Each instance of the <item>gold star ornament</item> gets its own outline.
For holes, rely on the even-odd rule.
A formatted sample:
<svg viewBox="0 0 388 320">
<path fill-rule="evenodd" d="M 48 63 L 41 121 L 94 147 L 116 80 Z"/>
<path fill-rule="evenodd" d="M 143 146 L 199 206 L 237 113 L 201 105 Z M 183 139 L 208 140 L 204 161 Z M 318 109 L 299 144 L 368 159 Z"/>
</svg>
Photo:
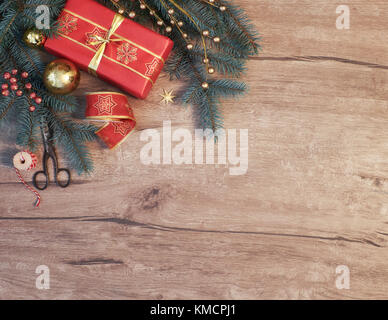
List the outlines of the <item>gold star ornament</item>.
<svg viewBox="0 0 388 320">
<path fill-rule="evenodd" d="M 177 97 L 173 95 L 173 90 L 168 91 L 164 89 L 163 90 L 163 94 L 159 95 L 164 99 L 161 100 L 162 104 L 164 102 L 166 105 L 170 103 L 174 103 L 174 98 Z"/>
</svg>

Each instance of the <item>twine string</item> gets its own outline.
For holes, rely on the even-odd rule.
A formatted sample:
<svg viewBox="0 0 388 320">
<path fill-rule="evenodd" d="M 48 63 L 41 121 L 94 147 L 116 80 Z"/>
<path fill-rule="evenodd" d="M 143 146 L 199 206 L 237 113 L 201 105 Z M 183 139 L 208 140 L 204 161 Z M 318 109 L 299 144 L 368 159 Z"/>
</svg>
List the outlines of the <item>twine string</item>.
<svg viewBox="0 0 388 320">
<path fill-rule="evenodd" d="M 21 175 L 19 170 L 16 167 L 15 169 L 16 173 L 19 179 L 25 186 L 28 189 L 35 194 L 37 198 L 34 204 L 35 207 L 39 207 L 41 201 L 41 197 L 39 193 L 34 189 L 27 184 Z"/>
<path fill-rule="evenodd" d="M 20 154 L 15 155 L 14 162 L 15 169 L 17 177 L 19 178 L 20 182 L 22 182 L 26 188 L 35 194 L 37 198 L 33 205 L 38 208 L 41 202 L 41 197 L 39 193 L 34 189 L 30 186 L 27 183 L 22 176 L 20 172 L 20 170 L 24 170 L 28 171 L 36 167 L 36 156 L 27 151 L 23 151 L 30 155 L 32 160 L 31 163 L 32 164 L 26 163 L 28 160 L 23 154 L 23 152 L 18 153 Z M 21 166 L 17 165 L 17 161 L 15 164 L 15 159 L 16 159 L 20 160 L 20 164 L 24 166 Z M 27 166 L 29 164 L 29 168 L 25 168 L 26 164 Z"/>
</svg>

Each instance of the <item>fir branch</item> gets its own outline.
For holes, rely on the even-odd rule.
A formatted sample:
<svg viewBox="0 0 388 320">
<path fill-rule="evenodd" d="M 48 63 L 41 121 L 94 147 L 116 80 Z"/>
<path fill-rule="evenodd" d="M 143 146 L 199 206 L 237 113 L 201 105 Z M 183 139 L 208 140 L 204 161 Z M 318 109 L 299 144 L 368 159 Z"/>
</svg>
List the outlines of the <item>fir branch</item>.
<svg viewBox="0 0 388 320">
<path fill-rule="evenodd" d="M 26 147 L 31 151 L 35 151 L 37 147 L 40 140 L 37 135 L 37 131 L 38 123 L 35 118 L 37 114 L 29 111 L 28 106 L 28 102 L 26 99 L 22 99 L 25 100 L 18 105 L 18 120 L 19 128 L 16 140 L 17 144 L 21 146 Z"/>
<path fill-rule="evenodd" d="M 8 113 L 11 108 L 14 104 L 16 100 L 16 97 L 14 96 L 10 98 L 12 99 L 7 99 L 10 100 L 5 103 L 6 104 L 2 103 L 0 106 L 0 120 L 4 119 Z"/>
<path fill-rule="evenodd" d="M 228 0 L 222 0 L 223 4 L 228 7 L 227 13 L 227 17 L 225 17 L 225 21 L 229 23 L 228 24 L 229 28 L 228 34 L 229 36 L 233 35 L 238 37 L 239 43 L 247 48 L 250 54 L 258 54 L 260 47 L 259 43 L 260 39 L 257 32 L 255 28 L 246 15 L 244 11 L 240 8 L 234 5 Z"/>
<path fill-rule="evenodd" d="M 43 113 L 49 126 L 51 126 L 54 130 L 54 141 L 61 146 L 70 164 L 79 174 L 84 173 L 90 173 L 93 169 L 93 164 L 89 152 L 83 142 L 87 136 L 89 142 L 95 138 L 94 134 L 96 127 L 90 126 L 82 133 L 76 131 L 81 127 L 73 125 L 75 124 L 65 116 L 61 116 L 54 111 L 50 106 L 46 106 Z M 88 131 L 89 135 L 86 135 L 86 131 Z"/>
<path fill-rule="evenodd" d="M 14 43 L 14 44 L 17 48 L 22 53 L 26 60 L 24 60 L 28 63 L 26 64 L 32 66 L 33 70 L 34 71 L 40 76 L 42 75 L 42 71 L 39 69 L 42 69 L 42 65 L 41 68 L 38 67 L 37 62 L 34 61 L 31 56 L 32 56 L 32 52 L 28 53 L 26 48 L 21 45 L 17 39 Z M 33 73 L 31 72 L 30 72 L 31 74 Z M 25 67 L 24 69 L 26 69 Z"/>
<path fill-rule="evenodd" d="M 11 28 L 12 25 L 18 16 L 19 14 L 19 12 L 16 12 L 12 17 L 11 19 L 6 26 L 0 37 L 0 45 L 3 45 L 3 42 L 6 37 L 7 34 Z"/>
<path fill-rule="evenodd" d="M 220 79 L 212 82 L 210 87 L 209 89 L 215 96 L 228 97 L 235 97 L 241 95 L 245 93 L 247 89 L 245 83 L 235 81 L 228 79 Z"/>
<path fill-rule="evenodd" d="M 213 79 L 207 73 L 207 65 L 203 63 L 204 59 L 208 58 L 212 67 L 218 71 L 219 75 L 238 79 L 244 72 L 247 59 L 250 55 L 258 53 L 260 47 L 259 43 L 260 37 L 242 9 L 234 5 L 228 0 L 217 0 L 214 6 L 204 1 L 198 0 L 145 0 L 149 8 L 157 12 L 149 19 L 155 24 L 155 16 L 161 17 L 168 25 L 171 18 L 168 12 L 169 7 L 174 9 L 175 21 L 182 21 L 189 40 L 184 39 L 175 27 L 171 33 L 164 33 L 175 42 L 174 52 L 166 64 L 166 70 L 172 78 L 184 80 L 188 85 L 182 96 L 182 101 L 195 107 L 201 126 L 215 131 L 223 125 L 219 99 L 226 97 L 236 97 L 246 92 L 246 84 L 228 79 Z M 187 50 L 187 40 L 195 44 L 192 50 Z M 209 39 L 203 41 L 202 31 L 206 29 Z M 214 43 L 210 39 L 220 37 L 220 43 Z M 223 11 L 219 10 L 218 5 L 224 5 L 227 9 Z M 206 90 L 201 85 L 206 82 L 210 85 Z M 128 4 L 129 0 L 123 0 L 119 3 Z M 104 3 L 113 1 L 111 0 L 100 0 Z M 160 30 L 162 34 L 165 30 Z"/>
</svg>

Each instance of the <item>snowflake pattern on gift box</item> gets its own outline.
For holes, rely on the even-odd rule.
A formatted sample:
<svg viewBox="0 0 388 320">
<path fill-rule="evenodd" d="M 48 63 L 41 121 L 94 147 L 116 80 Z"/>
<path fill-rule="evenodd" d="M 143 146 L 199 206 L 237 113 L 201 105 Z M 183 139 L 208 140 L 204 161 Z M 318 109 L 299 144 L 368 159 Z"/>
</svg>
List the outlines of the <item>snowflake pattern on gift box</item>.
<svg viewBox="0 0 388 320">
<path fill-rule="evenodd" d="M 146 67 L 146 71 L 145 75 L 150 77 L 153 76 L 153 75 L 157 69 L 159 65 L 159 62 L 157 58 L 154 58 L 150 63 L 146 63 L 145 65 Z"/>
<path fill-rule="evenodd" d="M 117 133 L 123 135 L 121 136 L 125 136 L 133 129 L 133 125 L 131 121 L 123 121 L 119 122 L 112 122 L 112 124 L 114 127 L 114 133 Z"/>
<path fill-rule="evenodd" d="M 61 33 L 67 35 L 78 29 L 78 18 L 72 16 L 72 15 L 65 13 L 67 14 L 62 15 L 58 20 L 59 27 L 58 30 Z"/>
<path fill-rule="evenodd" d="M 91 44 L 99 40 L 95 37 L 97 36 L 104 39 L 108 33 L 96 27 L 93 30 L 93 31 L 85 33 L 86 38 L 86 42 L 87 44 L 93 46 L 97 51 L 101 44 L 102 43 L 93 45 Z"/>
<path fill-rule="evenodd" d="M 93 105 L 98 111 L 99 112 L 98 115 L 112 115 L 114 107 L 118 104 L 114 101 L 112 96 L 110 95 L 106 95 L 108 96 L 98 96 L 98 101 Z"/>
<path fill-rule="evenodd" d="M 78 29 L 78 18 L 74 17 L 69 14 L 63 14 L 58 20 L 59 26 L 58 31 L 63 34 L 67 35 Z"/>
<path fill-rule="evenodd" d="M 131 62 L 137 61 L 137 52 L 138 48 L 134 47 L 127 43 L 123 43 L 122 45 L 117 48 L 117 59 L 127 65 L 128 64 Z"/>
</svg>

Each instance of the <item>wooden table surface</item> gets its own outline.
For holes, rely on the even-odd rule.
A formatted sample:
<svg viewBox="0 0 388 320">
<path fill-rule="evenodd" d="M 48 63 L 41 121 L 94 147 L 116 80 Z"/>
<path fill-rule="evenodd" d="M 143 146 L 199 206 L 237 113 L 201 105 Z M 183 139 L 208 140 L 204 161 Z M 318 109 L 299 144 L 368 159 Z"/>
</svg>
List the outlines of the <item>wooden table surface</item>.
<svg viewBox="0 0 388 320">
<path fill-rule="evenodd" d="M 246 175 L 232 176 L 224 166 L 202 165 L 143 165 L 138 155 L 145 142 L 140 141 L 140 133 L 147 128 L 161 129 L 163 120 L 171 120 L 173 128 L 188 128 L 194 133 L 192 111 L 176 104 L 165 106 L 159 102 L 162 89 L 179 89 L 180 82 L 169 82 L 167 75 L 163 73 L 146 102 L 130 98 L 138 123 L 137 131 L 116 151 L 104 150 L 99 143 L 90 144 L 97 168 L 90 177 L 75 177 L 70 188 L 61 190 L 53 186 L 42 193 L 43 201 L 40 209 L 32 209 L 33 196 L 17 181 L 14 171 L 4 166 L 0 167 L 0 298 L 38 299 L 331 299 L 388 298 L 388 91 L 388 41 L 387 37 L 388 3 L 384 0 L 259 0 L 235 0 L 245 8 L 261 33 L 263 50 L 260 56 L 251 58 L 244 79 L 250 87 L 250 93 L 238 101 L 228 99 L 224 104 L 225 128 L 249 129 L 249 168 Z M 84 73 L 76 94 L 84 101 L 84 91 L 117 89 Z M 50 290 L 39 290 L 35 287 L 36 267 L 44 264 L 50 269 Z M 336 7 L 343 4 L 350 7 L 350 30 L 336 30 Z M 3 158 L 15 149 L 13 132 L 3 131 L 1 135 L 1 153 Z M 345 265 L 350 273 L 350 289 L 338 289 L 336 268 Z"/>
</svg>

